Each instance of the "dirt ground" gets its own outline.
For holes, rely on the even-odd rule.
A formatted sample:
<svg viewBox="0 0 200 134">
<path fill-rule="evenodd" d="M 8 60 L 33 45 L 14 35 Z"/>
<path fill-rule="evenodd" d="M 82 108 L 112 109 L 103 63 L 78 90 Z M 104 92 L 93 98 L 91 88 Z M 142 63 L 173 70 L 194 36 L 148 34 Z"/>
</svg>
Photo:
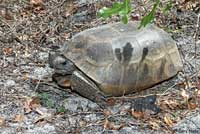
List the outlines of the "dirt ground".
<svg viewBox="0 0 200 134">
<path fill-rule="evenodd" d="M 113 2 L 102 0 L 12 0 L 0 0 L 0 133 L 5 134 L 47 134 L 79 133 L 92 134 L 97 133 L 101 134 L 114 133 L 112 134 L 141 133 L 175 133 L 174 126 L 182 120 L 194 114 L 200 114 L 200 43 L 200 30 L 198 25 L 198 15 L 200 15 L 199 2 L 193 2 L 173 1 L 174 5 L 169 13 L 165 15 L 157 13 L 155 24 L 168 32 L 177 43 L 185 69 L 175 77 L 169 80 L 144 91 L 132 95 L 110 99 L 108 108 L 102 109 L 96 104 L 70 91 L 70 89 L 63 89 L 59 87 L 52 81 L 51 76 L 53 71 L 48 64 L 48 55 L 49 51 L 55 51 L 62 47 L 63 43 L 68 40 L 75 34 L 86 29 L 117 21 L 119 21 L 118 16 L 114 16 L 110 19 L 104 20 L 96 16 L 96 12 L 104 6 L 110 6 Z M 161 110 L 158 114 L 152 114 L 148 111 L 134 112 L 132 102 L 134 98 L 141 97 L 145 98 L 147 95 L 156 95 L 156 104 Z M 146 11 L 150 9 L 151 3 L 145 3 L 142 1 L 133 1 L 133 5 L 135 10 L 130 17 L 130 21 L 138 20 Z M 200 133 L 200 127 L 197 123 L 198 129 L 193 133 Z"/>
</svg>

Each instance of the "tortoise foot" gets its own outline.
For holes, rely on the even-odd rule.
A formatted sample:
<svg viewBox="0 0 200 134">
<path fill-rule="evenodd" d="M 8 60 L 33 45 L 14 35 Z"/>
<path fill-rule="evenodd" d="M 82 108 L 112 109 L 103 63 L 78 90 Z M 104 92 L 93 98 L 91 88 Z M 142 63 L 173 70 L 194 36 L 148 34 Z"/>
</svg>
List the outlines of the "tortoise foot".
<svg viewBox="0 0 200 134">
<path fill-rule="evenodd" d="M 105 96 L 93 81 L 89 79 L 86 75 L 79 71 L 74 71 L 71 77 L 71 86 L 72 90 L 76 92 L 82 96 L 88 98 L 90 100 L 95 102 L 101 106 L 105 106 L 106 104 L 106 98 Z"/>
</svg>

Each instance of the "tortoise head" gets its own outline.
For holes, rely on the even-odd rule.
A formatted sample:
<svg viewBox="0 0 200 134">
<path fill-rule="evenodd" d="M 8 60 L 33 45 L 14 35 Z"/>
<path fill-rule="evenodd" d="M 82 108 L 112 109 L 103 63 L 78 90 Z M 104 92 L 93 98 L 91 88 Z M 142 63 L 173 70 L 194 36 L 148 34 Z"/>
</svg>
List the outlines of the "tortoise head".
<svg viewBox="0 0 200 134">
<path fill-rule="evenodd" d="M 56 74 L 67 75 L 71 75 L 76 68 L 73 62 L 72 62 L 63 55 L 57 52 L 53 52 L 52 50 L 49 54 L 49 64 L 51 68 L 54 68 Z"/>
</svg>

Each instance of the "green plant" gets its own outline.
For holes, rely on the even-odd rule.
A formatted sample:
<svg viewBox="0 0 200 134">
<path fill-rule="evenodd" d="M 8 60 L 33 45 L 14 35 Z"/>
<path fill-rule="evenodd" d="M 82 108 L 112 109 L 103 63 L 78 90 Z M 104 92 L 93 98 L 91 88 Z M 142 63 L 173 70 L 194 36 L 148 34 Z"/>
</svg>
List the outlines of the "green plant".
<svg viewBox="0 0 200 134">
<path fill-rule="evenodd" d="M 56 105 L 55 101 L 53 100 L 51 94 L 47 93 L 43 92 L 45 93 L 40 93 L 39 92 L 38 97 L 42 105 L 47 107 L 50 108 L 56 108 L 56 112 L 59 113 L 65 113 L 66 111 L 65 107 L 61 105 Z"/>
<path fill-rule="evenodd" d="M 56 108 L 56 112 L 59 113 L 65 113 L 66 111 L 65 107 L 64 106 L 60 106 Z"/>
<path fill-rule="evenodd" d="M 108 18 L 112 16 L 113 15 L 119 15 L 123 23 L 127 24 L 128 22 L 128 15 L 131 13 L 132 9 L 130 0 L 123 0 L 123 2 L 117 2 L 113 3 L 112 7 L 110 8 L 104 7 L 101 9 L 99 11 L 98 15 L 103 18 Z M 155 17 L 155 14 L 157 10 L 160 5 L 160 0 L 155 0 L 155 2 L 151 11 L 145 16 L 141 19 L 141 22 L 139 28 L 144 27 L 148 24 L 152 22 Z M 162 12 L 165 14 L 171 9 L 172 5 L 172 1 L 170 0 L 166 3 L 166 6 L 164 6 Z"/>
<path fill-rule="evenodd" d="M 121 19 L 125 24 L 128 23 L 128 15 L 131 11 L 131 7 L 130 0 L 124 0 L 123 3 L 117 2 L 115 2 L 111 8 L 103 7 L 104 8 L 100 9 L 99 14 L 100 17 L 107 18 L 113 16 L 111 15 L 119 14 L 121 18 Z"/>
<path fill-rule="evenodd" d="M 152 9 L 146 16 L 142 18 L 139 28 L 141 28 L 143 26 L 144 27 L 148 24 L 152 22 L 155 17 L 156 10 L 159 4 L 160 4 L 160 0 L 156 0 L 156 1 Z"/>
<path fill-rule="evenodd" d="M 46 106 L 51 108 L 54 107 L 54 102 L 50 97 L 48 93 L 42 93 L 38 94 L 38 96 L 42 104 Z"/>
</svg>

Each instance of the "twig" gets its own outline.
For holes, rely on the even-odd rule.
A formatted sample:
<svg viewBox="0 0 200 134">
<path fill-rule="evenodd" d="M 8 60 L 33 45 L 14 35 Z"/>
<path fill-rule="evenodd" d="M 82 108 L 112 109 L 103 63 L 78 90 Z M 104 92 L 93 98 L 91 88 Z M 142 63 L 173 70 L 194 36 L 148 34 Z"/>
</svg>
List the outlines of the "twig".
<svg viewBox="0 0 200 134">
<path fill-rule="evenodd" d="M 37 90 L 39 85 L 41 81 L 41 78 L 39 78 L 39 79 L 36 86 L 35 87 L 34 92 L 36 92 L 36 90 Z"/>
<path fill-rule="evenodd" d="M 95 112 L 91 111 L 93 112 L 78 112 L 68 115 L 68 117 L 77 116 L 78 115 L 82 115 L 95 114 L 102 114 L 103 116 L 103 111 L 99 111 Z M 100 118 L 103 120 L 105 118 Z"/>
<path fill-rule="evenodd" d="M 200 16 L 200 12 L 197 17 L 197 21 L 196 26 L 194 37 L 195 41 L 195 59 L 197 56 L 197 42 L 200 28 L 199 30 L 199 28 L 200 24 L 199 26 Z M 195 62 L 196 63 L 196 59 Z M 197 64 L 195 64 L 195 65 L 196 65 Z"/>
<path fill-rule="evenodd" d="M 165 94 L 179 83 L 175 83 L 177 84 L 174 84 L 170 87 L 165 90 L 162 94 L 159 94 L 159 96 L 162 96 L 167 95 Z M 157 93 L 157 95 L 158 95 L 158 94 Z"/>
<path fill-rule="evenodd" d="M 194 46 L 195 44 L 195 60 L 194 58 L 195 66 L 195 71 L 198 75 L 197 71 L 198 73 L 197 68 L 197 58 L 196 60 L 197 56 L 197 42 L 200 28 L 199 30 L 199 28 L 200 24 L 199 26 L 200 16 L 200 12 L 197 17 L 197 20 L 196 27 L 194 36 L 195 42 Z M 196 74 L 196 81 L 199 85 L 198 77 Z"/>
<path fill-rule="evenodd" d="M 183 71 L 183 76 L 185 80 L 187 86 L 189 89 L 189 85 L 188 78 L 187 79 L 185 68 L 186 68 L 184 64 L 184 61 L 186 61 L 184 57 L 185 57 L 185 56 L 181 48 L 181 47 L 180 45 L 180 50 L 181 54 L 180 55 L 183 65 L 183 69 L 182 73 Z"/>
</svg>

